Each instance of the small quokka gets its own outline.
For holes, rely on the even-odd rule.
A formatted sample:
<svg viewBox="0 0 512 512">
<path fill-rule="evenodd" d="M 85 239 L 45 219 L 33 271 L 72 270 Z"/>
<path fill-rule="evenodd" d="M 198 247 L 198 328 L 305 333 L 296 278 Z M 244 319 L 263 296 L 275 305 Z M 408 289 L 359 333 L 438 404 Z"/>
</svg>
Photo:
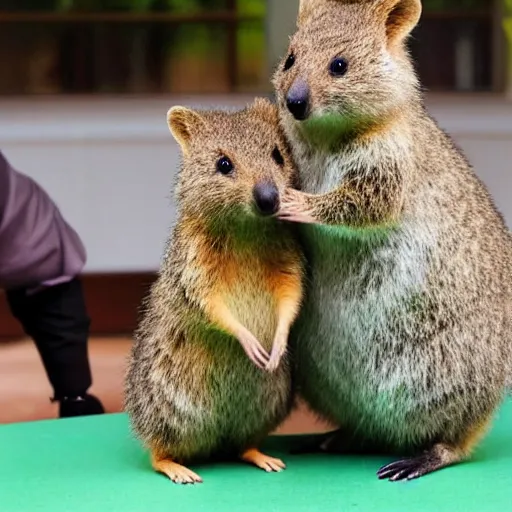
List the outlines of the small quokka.
<svg viewBox="0 0 512 512">
<path fill-rule="evenodd" d="M 282 199 L 280 217 L 300 224 L 310 271 L 304 304 L 292 334 L 296 352 L 298 389 L 314 410 L 342 428 L 337 435 L 326 442 L 324 449 L 349 451 L 374 450 L 405 454 L 409 457 L 382 468 L 377 476 L 395 481 L 416 478 L 467 458 L 486 431 L 503 396 L 506 379 L 510 369 L 512 337 L 512 238 L 485 187 L 459 150 L 426 112 L 406 44 L 407 37 L 419 20 L 422 8 L 419 0 L 301 0 L 297 34 L 292 37 L 289 51 L 274 77 L 282 125 L 298 169 L 301 192 L 289 190 Z"/>
<path fill-rule="evenodd" d="M 147 300 L 143 317 L 137 331 L 126 381 L 126 408 L 135 432 L 149 450 L 153 468 L 178 483 L 200 483 L 201 478 L 182 464 L 217 456 L 236 456 L 269 472 L 283 470 L 284 462 L 258 452 L 258 445 L 288 416 L 294 401 L 291 370 L 286 350 L 289 330 L 299 310 L 302 294 L 303 257 L 290 226 L 276 219 L 281 193 L 293 183 L 294 173 L 289 154 L 278 126 L 277 110 L 268 100 L 259 99 L 241 112 L 194 111 L 181 107 L 172 108 L 168 115 L 169 128 L 182 149 L 183 161 L 177 191 L 179 216 L 158 277 Z"/>
</svg>

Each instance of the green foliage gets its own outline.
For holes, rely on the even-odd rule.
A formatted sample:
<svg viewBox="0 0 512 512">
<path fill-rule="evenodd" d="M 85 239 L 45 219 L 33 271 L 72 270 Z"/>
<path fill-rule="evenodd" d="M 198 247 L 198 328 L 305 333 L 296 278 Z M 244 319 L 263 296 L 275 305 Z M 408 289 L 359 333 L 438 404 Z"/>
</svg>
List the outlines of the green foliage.
<svg viewBox="0 0 512 512">
<path fill-rule="evenodd" d="M 242 15 L 259 16 L 264 16 L 266 11 L 265 0 L 237 0 L 237 7 L 238 13 Z"/>
<path fill-rule="evenodd" d="M 512 60 L 512 16 L 509 16 L 503 20 L 503 25 L 506 36 L 508 41 L 509 41 L 509 45 L 511 48 L 510 52 L 511 58 Z"/>
<path fill-rule="evenodd" d="M 226 0 L 164 0 L 161 4 L 166 7 L 164 9 L 172 12 L 185 13 L 201 11 L 213 11 L 225 8 Z"/>
<path fill-rule="evenodd" d="M 57 11 L 94 12 L 167 12 L 187 14 L 225 10 L 228 4 L 227 0 L 0 0 L 0 9 L 12 11 Z M 218 55 L 221 60 L 225 58 L 226 38 L 226 25 L 220 24 L 186 24 L 160 27 L 166 32 L 163 38 L 165 47 L 170 54 L 182 57 L 193 56 L 199 58 Z M 263 24 L 266 7 L 266 0 L 236 0 L 237 13 L 241 16 L 261 17 L 261 21 L 242 23 L 237 28 L 237 50 L 242 69 L 246 67 L 250 72 L 250 63 L 262 56 L 262 50 L 265 46 L 265 36 Z"/>
<path fill-rule="evenodd" d="M 252 56 L 256 57 L 261 54 L 261 50 L 265 45 L 265 35 L 263 27 L 261 23 L 248 23 L 240 26 L 237 35 L 237 44 L 238 52 L 242 59 L 249 58 Z M 238 0 L 237 5 L 238 13 L 243 16 L 250 16 L 261 17 L 263 22 L 266 10 L 265 0 Z"/>
<path fill-rule="evenodd" d="M 460 12 L 468 9 L 475 10 L 485 10 L 492 9 L 492 0 L 423 0 L 423 7 L 425 11 L 444 11 L 451 10 Z"/>
<path fill-rule="evenodd" d="M 208 55 L 221 54 L 225 46 L 224 28 L 207 25 L 185 25 L 174 28 L 169 45 L 173 54 L 188 55 Z M 262 23 L 248 23 L 240 25 L 237 31 L 237 51 L 241 59 L 249 59 L 254 55 L 259 56 L 265 44 L 264 32 Z M 165 0 L 169 9 L 173 12 L 191 12 L 203 10 L 212 10 L 226 8 L 226 0 Z M 237 0 L 237 13 L 242 16 L 259 16 L 263 19 L 265 12 L 265 0 Z"/>
</svg>

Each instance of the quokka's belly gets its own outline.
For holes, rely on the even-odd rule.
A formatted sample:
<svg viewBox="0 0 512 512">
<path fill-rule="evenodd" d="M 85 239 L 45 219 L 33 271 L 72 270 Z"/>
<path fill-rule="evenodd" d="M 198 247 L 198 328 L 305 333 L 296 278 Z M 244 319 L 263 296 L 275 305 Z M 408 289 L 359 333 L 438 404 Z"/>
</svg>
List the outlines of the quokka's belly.
<svg viewBox="0 0 512 512">
<path fill-rule="evenodd" d="M 285 356 L 280 366 L 275 372 L 271 373 L 260 370 L 243 354 L 243 360 L 228 362 L 224 366 L 220 365 L 217 370 L 212 372 L 211 379 L 216 381 L 218 393 L 214 398 L 215 410 L 223 412 L 217 418 L 224 435 L 231 438 L 234 442 L 242 443 L 244 439 L 253 440 L 262 434 L 266 435 L 283 421 L 291 406 L 292 394 L 290 363 Z"/>
<path fill-rule="evenodd" d="M 391 334 L 382 329 L 377 337 L 372 337 L 375 327 L 363 328 L 372 322 L 379 323 L 379 318 L 369 316 L 370 305 L 366 311 L 362 305 L 344 301 L 344 314 L 340 314 L 333 324 L 333 316 L 323 311 L 310 316 L 306 322 L 297 325 L 297 384 L 301 394 L 316 412 L 350 431 L 355 431 L 376 441 L 401 446 L 418 442 L 432 433 L 437 419 L 425 414 L 427 410 L 418 398 L 418 390 L 425 385 L 424 362 L 417 361 L 415 353 L 389 350 L 394 341 Z M 332 301 L 333 310 L 337 303 Z M 311 310 L 306 307 L 306 314 Z M 325 328 L 331 326 L 330 332 Z"/>
<path fill-rule="evenodd" d="M 315 410 L 338 423 L 347 424 L 383 435 L 399 430 L 397 422 L 403 424 L 406 418 L 416 406 L 411 389 L 417 376 L 410 368 L 415 365 L 414 354 L 405 351 L 398 355 L 390 348 L 397 342 L 392 320 L 402 305 L 421 291 L 427 271 L 424 251 L 419 247 L 411 248 L 400 237 L 400 231 L 376 244 L 354 239 L 345 239 L 341 236 L 333 236 L 332 232 L 324 236 L 320 233 L 306 233 L 310 251 L 311 272 L 308 293 L 293 335 L 297 346 L 297 379 L 302 394 Z M 407 325 L 407 319 L 402 319 L 402 324 Z"/>
<path fill-rule="evenodd" d="M 262 286 L 263 280 L 258 283 L 256 277 L 253 279 L 242 279 L 228 290 L 226 294 L 226 300 L 230 310 L 240 323 L 254 335 L 267 350 L 271 348 L 277 326 L 277 305 L 275 297 L 266 288 Z"/>
</svg>

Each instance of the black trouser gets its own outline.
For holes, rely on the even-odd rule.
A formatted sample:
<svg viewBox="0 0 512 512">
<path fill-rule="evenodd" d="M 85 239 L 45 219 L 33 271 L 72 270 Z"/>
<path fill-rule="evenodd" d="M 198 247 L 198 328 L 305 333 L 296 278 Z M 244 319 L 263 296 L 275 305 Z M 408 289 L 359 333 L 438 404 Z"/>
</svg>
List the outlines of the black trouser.
<svg viewBox="0 0 512 512">
<path fill-rule="evenodd" d="M 91 376 L 87 348 L 90 321 L 87 312 L 81 283 L 77 278 L 72 281 L 47 288 L 33 295 L 28 295 L 24 289 L 8 290 L 6 294 L 12 313 L 21 323 L 26 334 L 33 339 L 41 356 L 46 372 L 54 390 L 54 398 L 58 400 L 67 397 L 83 396 L 91 385 Z"/>
</svg>

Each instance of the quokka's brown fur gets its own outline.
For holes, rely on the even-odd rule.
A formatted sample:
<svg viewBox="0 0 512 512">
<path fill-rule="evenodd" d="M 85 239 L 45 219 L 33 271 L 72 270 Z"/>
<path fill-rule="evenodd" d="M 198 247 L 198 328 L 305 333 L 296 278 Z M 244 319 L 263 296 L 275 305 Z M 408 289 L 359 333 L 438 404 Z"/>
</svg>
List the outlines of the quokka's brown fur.
<svg viewBox="0 0 512 512">
<path fill-rule="evenodd" d="M 297 33 L 292 37 L 290 48 L 274 78 L 282 123 L 298 167 L 301 192 L 288 193 L 282 202 L 281 218 L 303 223 L 301 231 L 311 269 L 311 282 L 294 334 L 297 345 L 297 382 L 301 393 L 318 413 L 341 426 L 341 431 L 323 447 L 356 451 L 364 447 L 410 453 L 413 457 L 382 468 L 378 477 L 394 480 L 415 478 L 467 457 L 484 434 L 503 395 L 506 378 L 510 370 L 512 334 L 512 239 L 488 192 L 452 141 L 426 112 L 405 42 L 421 15 L 420 0 L 302 0 Z"/>
<path fill-rule="evenodd" d="M 280 194 L 293 182 L 293 167 L 279 127 L 276 107 L 260 99 L 245 110 L 234 113 L 216 111 L 196 112 L 180 107 L 170 109 L 169 127 L 182 148 L 183 162 L 177 192 L 179 218 L 168 246 L 159 276 L 146 303 L 143 318 L 137 331 L 126 381 L 126 406 L 134 431 L 150 451 L 154 469 L 181 483 L 200 482 L 200 477 L 181 464 L 213 456 L 237 456 L 268 471 L 278 471 L 285 467 L 281 461 L 264 455 L 257 450 L 258 445 L 287 416 L 293 403 L 292 377 L 286 347 L 289 329 L 298 312 L 302 293 L 303 256 L 290 227 L 275 218 Z M 227 157 L 232 166 L 231 173 L 226 166 L 219 166 Z"/>
</svg>

